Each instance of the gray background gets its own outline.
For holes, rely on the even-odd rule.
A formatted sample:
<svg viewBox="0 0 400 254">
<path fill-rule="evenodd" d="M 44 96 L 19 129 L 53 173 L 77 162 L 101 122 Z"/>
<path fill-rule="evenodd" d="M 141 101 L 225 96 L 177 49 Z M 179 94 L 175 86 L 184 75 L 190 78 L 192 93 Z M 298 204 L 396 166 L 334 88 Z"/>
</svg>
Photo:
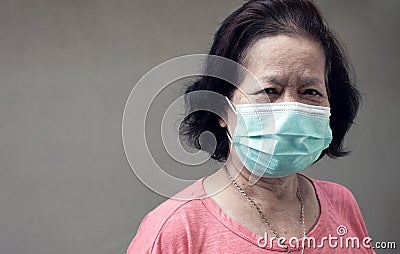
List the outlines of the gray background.
<svg viewBox="0 0 400 254">
<path fill-rule="evenodd" d="M 124 253 L 144 215 L 165 199 L 147 189 L 135 176 L 128 165 L 123 149 L 121 135 L 121 122 L 124 105 L 135 82 L 152 67 L 173 57 L 193 53 L 206 53 L 218 24 L 242 1 L 209 0 L 83 1 L 37 0 L 33 1 L 1 0 L 0 5 L 0 216 L 0 254 L 26 253 L 35 254 L 58 253 Z M 400 244 L 398 228 L 400 227 L 398 194 L 400 182 L 398 145 L 400 125 L 399 82 L 399 22 L 400 1 L 391 0 L 375 1 L 324 0 L 319 2 L 325 17 L 346 44 L 358 77 L 358 85 L 364 95 L 364 103 L 347 143 L 353 150 L 352 156 L 338 160 L 327 160 L 306 171 L 311 176 L 340 183 L 348 187 L 356 196 L 371 236 L 376 240 L 395 240 Z"/>
</svg>

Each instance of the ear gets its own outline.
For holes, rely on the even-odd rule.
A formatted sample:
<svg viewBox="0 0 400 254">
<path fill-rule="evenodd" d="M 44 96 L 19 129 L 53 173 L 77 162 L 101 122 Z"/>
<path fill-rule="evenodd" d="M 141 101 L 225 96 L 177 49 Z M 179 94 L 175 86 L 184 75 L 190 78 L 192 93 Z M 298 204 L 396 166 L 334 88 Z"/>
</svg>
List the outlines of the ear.
<svg viewBox="0 0 400 254">
<path fill-rule="evenodd" d="M 223 119 L 219 118 L 218 119 L 219 124 L 222 128 L 226 128 L 227 126 L 227 125 Z"/>
</svg>

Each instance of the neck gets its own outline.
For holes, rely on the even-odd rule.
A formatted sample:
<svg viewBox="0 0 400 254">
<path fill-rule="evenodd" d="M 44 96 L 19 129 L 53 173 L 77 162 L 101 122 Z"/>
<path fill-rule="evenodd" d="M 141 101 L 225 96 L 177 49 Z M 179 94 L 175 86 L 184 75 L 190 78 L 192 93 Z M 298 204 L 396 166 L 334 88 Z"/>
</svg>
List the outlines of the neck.
<svg viewBox="0 0 400 254">
<path fill-rule="evenodd" d="M 265 209 L 272 210 L 277 212 L 282 211 L 286 211 L 295 205 L 298 205 L 297 191 L 300 183 L 297 174 L 276 178 L 261 177 L 254 185 L 250 185 L 249 182 L 251 172 L 245 168 L 239 170 L 232 161 L 229 160 L 225 166 L 227 171 L 241 188 L 243 189 L 248 196 L 256 202 L 259 202 L 266 205 Z"/>
</svg>

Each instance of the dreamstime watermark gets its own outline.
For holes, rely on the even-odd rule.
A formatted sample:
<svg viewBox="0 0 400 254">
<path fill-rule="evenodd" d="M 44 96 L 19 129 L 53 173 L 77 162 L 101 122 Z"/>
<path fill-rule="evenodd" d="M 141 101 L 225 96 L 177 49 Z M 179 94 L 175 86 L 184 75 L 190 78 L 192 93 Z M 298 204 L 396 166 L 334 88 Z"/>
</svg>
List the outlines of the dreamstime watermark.
<svg viewBox="0 0 400 254">
<path fill-rule="evenodd" d="M 267 233 L 264 234 L 264 236 L 259 238 L 257 243 L 260 248 L 264 248 L 268 247 L 272 248 L 275 245 L 281 248 L 299 248 L 318 249 L 325 248 L 358 249 L 396 249 L 396 244 L 394 241 L 382 242 L 377 242 L 373 243 L 372 237 L 365 237 L 361 238 L 354 236 L 348 236 L 348 231 L 346 226 L 341 225 L 337 227 L 335 235 L 331 234 L 327 236 L 322 236 L 317 239 L 313 237 L 307 237 L 298 238 L 294 237 L 287 239 L 283 237 L 278 238 L 274 237 L 269 238 Z"/>
<path fill-rule="evenodd" d="M 175 196 L 179 191 L 198 180 L 181 179 L 165 172 L 166 164 L 160 165 L 155 159 L 156 152 L 151 149 L 148 143 L 148 130 L 150 125 L 155 126 L 147 121 L 150 107 L 156 100 L 157 95 L 165 88 L 174 82 L 185 78 L 200 77 L 210 77 L 222 80 L 234 86 L 248 98 L 249 103 L 256 101 L 249 94 L 254 94 L 254 90 L 260 91 L 257 96 L 263 96 L 269 102 L 268 96 L 257 78 L 243 66 L 236 62 L 223 57 L 205 54 L 183 56 L 171 59 L 155 67 L 146 73 L 134 86 L 125 105 L 122 122 L 122 139 L 125 153 L 131 168 L 142 183 L 155 192 L 166 197 L 172 197 L 184 200 L 188 200 L 194 198 L 189 196 Z M 200 90 L 184 94 L 171 103 L 163 115 L 160 128 L 161 142 L 157 143 L 162 145 L 170 159 L 188 168 L 201 165 L 211 159 L 211 156 L 216 149 L 216 139 L 211 132 L 203 132 L 199 138 L 200 145 L 205 137 L 213 136 L 206 141 L 208 154 L 202 151 L 191 153 L 184 149 L 179 139 L 179 127 L 185 118 L 178 119 L 177 108 L 181 107 L 185 108 L 185 117 L 198 111 L 206 111 L 216 115 L 226 123 L 228 119 L 220 110 L 225 108 L 227 101 L 223 95 L 209 90 Z M 191 104 L 188 108 L 184 106 L 186 101 L 195 101 L 202 102 L 195 105 Z M 255 174 L 252 179 L 256 182 L 262 177 Z M 271 131 L 275 130 L 273 121 L 271 125 Z M 271 147 L 275 144 L 271 142 Z M 226 185 L 230 184 L 227 180 Z"/>
</svg>

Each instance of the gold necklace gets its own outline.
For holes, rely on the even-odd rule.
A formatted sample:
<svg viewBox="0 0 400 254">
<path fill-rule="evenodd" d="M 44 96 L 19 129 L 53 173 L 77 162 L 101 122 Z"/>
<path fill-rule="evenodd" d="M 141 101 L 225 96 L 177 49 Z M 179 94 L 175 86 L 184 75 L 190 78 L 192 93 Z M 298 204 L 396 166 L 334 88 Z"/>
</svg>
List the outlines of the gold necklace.
<svg viewBox="0 0 400 254">
<path fill-rule="evenodd" d="M 233 184 L 244 197 L 256 208 L 262 219 L 269 229 L 273 232 L 274 236 L 278 239 L 280 238 L 277 232 L 273 229 L 271 224 L 269 220 L 267 218 L 262 212 L 260 207 L 250 198 L 242 188 L 238 185 L 229 172 L 226 166 L 225 165 L 225 169 L 227 173 Z M 304 204 L 299 185 L 298 184 L 296 195 L 299 200 L 301 205 L 300 218 L 302 226 L 303 232 L 303 240 L 306 235 L 305 230 L 304 208 Z M 302 254 L 304 253 L 304 242 L 302 245 Z M 290 249 L 286 246 L 288 253 L 291 253 Z"/>
</svg>

